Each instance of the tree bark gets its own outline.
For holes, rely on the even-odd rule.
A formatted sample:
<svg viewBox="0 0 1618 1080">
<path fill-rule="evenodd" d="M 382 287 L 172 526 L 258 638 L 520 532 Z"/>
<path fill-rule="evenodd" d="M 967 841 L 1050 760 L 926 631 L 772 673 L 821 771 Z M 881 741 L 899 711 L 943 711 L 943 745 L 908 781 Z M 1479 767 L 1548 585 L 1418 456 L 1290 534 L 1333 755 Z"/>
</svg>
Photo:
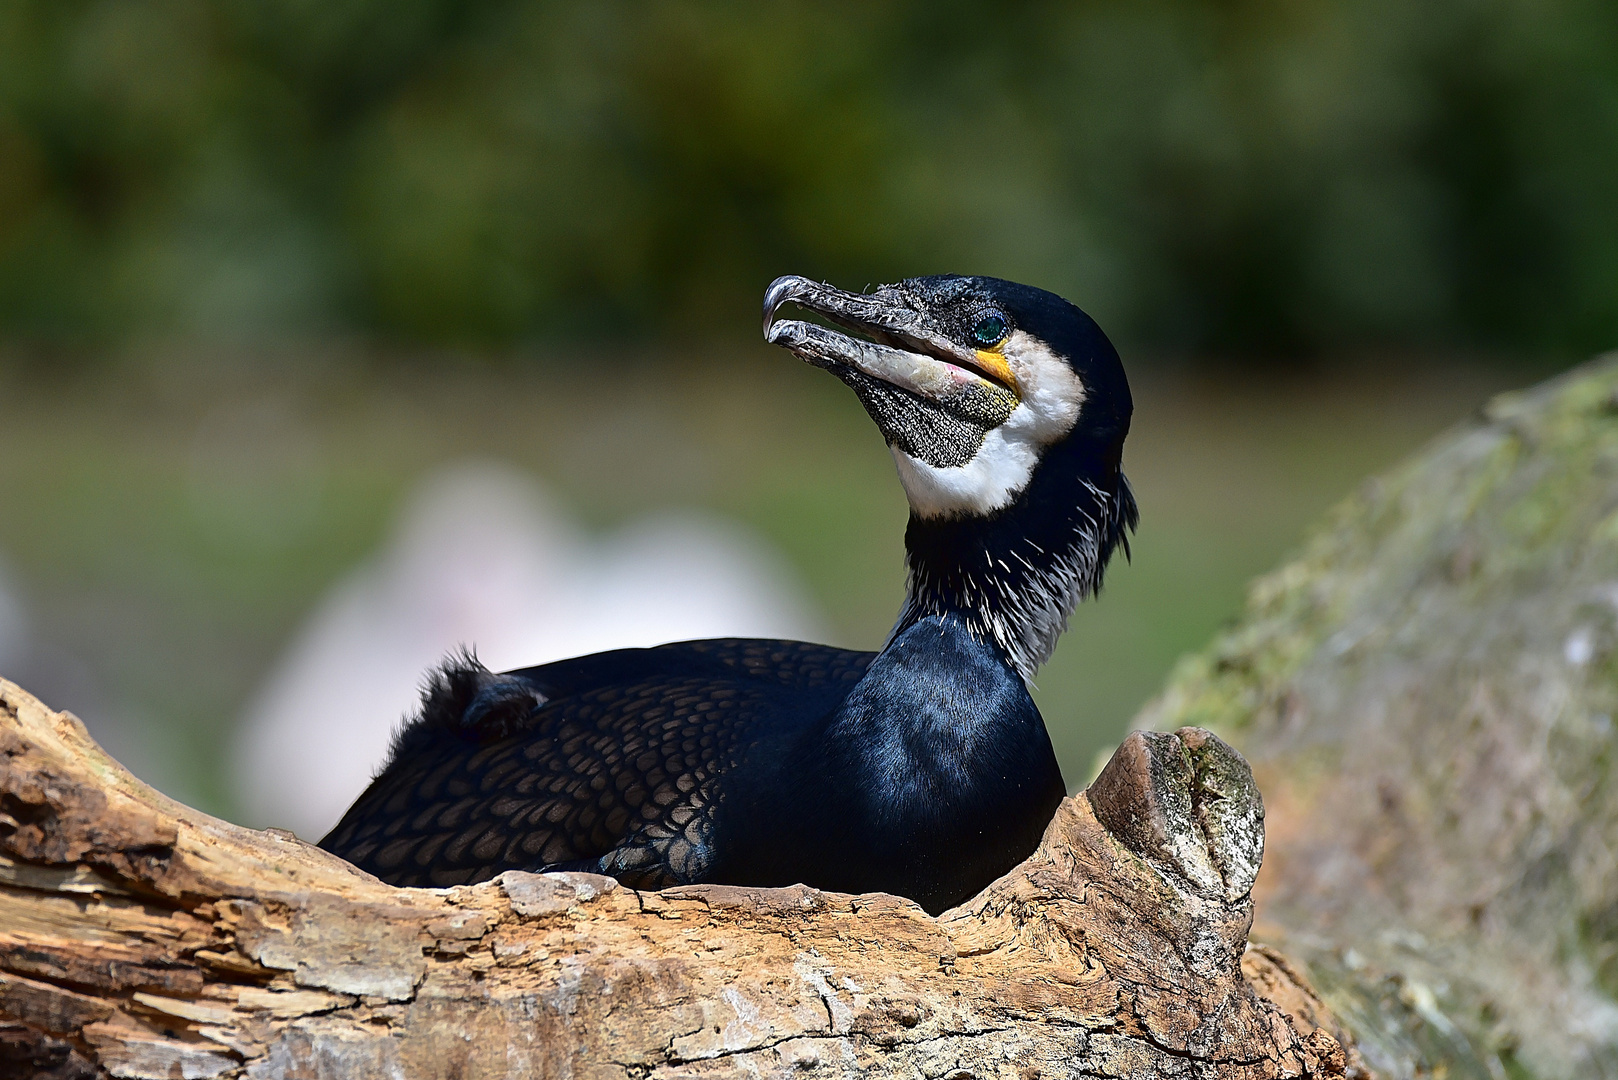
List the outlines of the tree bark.
<svg viewBox="0 0 1618 1080">
<path fill-rule="evenodd" d="M 1618 1077 L 1618 786 L 1614 777 L 1613 717 L 1618 714 L 1618 360 L 1615 355 L 1527 392 L 1509 394 L 1339 507 L 1293 562 L 1254 584 L 1244 619 L 1205 651 L 1187 660 L 1139 724 L 1170 729 L 1193 723 L 1215 729 L 1248 754 L 1270 805 L 1270 858 L 1256 888 L 1260 936 L 1304 961 L 1378 1073 L 1394 1077 Z"/>
<path fill-rule="evenodd" d="M 1243 759 L 1200 730 L 1131 736 L 1089 792 L 1065 801 L 1035 855 L 972 901 L 936 919 L 898 897 L 701 885 L 642 894 L 597 875 L 508 873 L 481 885 L 440 890 L 394 889 L 288 834 L 242 829 L 175 803 L 138 781 L 102 752 L 72 715 L 52 712 L 12 684 L 0 681 L 0 1075 L 39 1077 L 544 1077 L 905 1076 L 1305 1077 L 1359 1074 L 1358 1059 L 1310 988 L 1276 952 L 1247 948 L 1252 884 L 1263 850 L 1263 807 Z"/>
</svg>

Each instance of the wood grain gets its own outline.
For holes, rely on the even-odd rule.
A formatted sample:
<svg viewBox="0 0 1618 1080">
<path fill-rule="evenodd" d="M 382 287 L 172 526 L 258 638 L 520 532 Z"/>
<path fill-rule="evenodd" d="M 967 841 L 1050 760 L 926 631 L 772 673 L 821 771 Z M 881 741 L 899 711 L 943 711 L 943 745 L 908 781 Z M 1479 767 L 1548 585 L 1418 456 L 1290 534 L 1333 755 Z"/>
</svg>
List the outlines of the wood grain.
<svg viewBox="0 0 1618 1080">
<path fill-rule="evenodd" d="M 902 897 L 707 885 L 641 893 L 598 875 L 509 873 L 480 885 L 442 889 L 394 889 L 288 834 L 247 830 L 196 812 L 148 788 L 106 755 L 71 714 L 53 712 L 14 685 L 0 680 L 0 1076 L 55 1077 L 833 1077 L 1306 1077 L 1360 1074 L 1356 1056 L 1325 1008 L 1282 957 L 1247 949 L 1252 879 L 1263 846 L 1262 807 L 1242 758 L 1203 731 L 1135 735 L 1094 788 L 1063 803 L 1036 854 L 969 903 L 934 919 Z"/>
</svg>

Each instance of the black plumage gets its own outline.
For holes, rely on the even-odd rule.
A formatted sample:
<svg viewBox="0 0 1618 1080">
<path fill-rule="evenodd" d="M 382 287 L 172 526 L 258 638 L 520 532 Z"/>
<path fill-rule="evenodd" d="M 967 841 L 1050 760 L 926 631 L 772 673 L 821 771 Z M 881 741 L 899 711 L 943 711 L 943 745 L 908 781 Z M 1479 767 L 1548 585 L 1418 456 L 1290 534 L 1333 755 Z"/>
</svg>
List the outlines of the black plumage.
<svg viewBox="0 0 1618 1080">
<path fill-rule="evenodd" d="M 776 735 L 791 731 L 805 717 L 828 713 L 860 678 L 875 655 L 796 642 L 716 640 L 608 652 L 501 675 L 491 674 L 467 654 L 451 660 L 431 676 L 421 717 L 399 733 L 388 767 L 323 844 L 398 885 L 439 886 L 482 880 L 512 866 L 578 866 L 607 857 L 624 880 L 653 887 L 699 878 L 709 856 L 712 813 L 726 797 L 716 781 L 758 752 L 748 735 L 771 721 Z"/>
<path fill-rule="evenodd" d="M 1026 685 L 1079 599 L 1098 588 L 1109 556 L 1135 522 L 1134 502 L 1119 465 L 1130 409 L 1127 383 L 1109 342 L 1083 313 L 1046 292 L 984 278 L 931 278 L 857 297 L 798 279 L 781 279 L 767 297 L 766 336 L 850 382 L 892 446 L 914 510 L 906 538 L 911 588 L 891 638 L 879 654 L 788 641 L 714 640 L 608 652 L 503 674 L 490 673 L 468 654 L 453 658 L 431 676 L 420 714 L 398 734 L 387 764 L 322 845 L 395 885 L 436 886 L 475 882 L 510 869 L 590 869 L 646 889 L 702 881 L 900 893 L 936 912 L 967 898 L 1031 851 L 1066 790 L 1047 733 Z M 776 323 L 773 310 L 791 299 L 867 336 L 858 340 L 806 323 Z M 986 344 L 984 326 L 1003 334 Z"/>
</svg>

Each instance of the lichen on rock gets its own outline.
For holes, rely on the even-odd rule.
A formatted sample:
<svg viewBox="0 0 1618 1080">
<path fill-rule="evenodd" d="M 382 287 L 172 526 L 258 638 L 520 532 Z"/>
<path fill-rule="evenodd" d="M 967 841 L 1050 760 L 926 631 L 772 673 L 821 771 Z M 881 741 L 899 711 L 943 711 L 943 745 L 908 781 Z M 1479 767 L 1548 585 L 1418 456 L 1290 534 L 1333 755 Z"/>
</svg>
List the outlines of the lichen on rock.
<svg viewBox="0 0 1618 1080">
<path fill-rule="evenodd" d="M 1612 355 L 1530 390 L 1506 395 L 1337 507 L 1291 562 L 1254 583 L 1240 623 L 1182 664 L 1136 725 L 1163 731 L 1194 724 L 1217 731 L 1249 757 L 1269 806 L 1268 859 L 1255 891 L 1259 932 L 1307 960 L 1328 997 L 1356 1029 L 1370 1064 L 1387 1076 L 1618 1076 L 1618 792 L 1612 772 L 1618 696 L 1618 357 Z"/>
</svg>

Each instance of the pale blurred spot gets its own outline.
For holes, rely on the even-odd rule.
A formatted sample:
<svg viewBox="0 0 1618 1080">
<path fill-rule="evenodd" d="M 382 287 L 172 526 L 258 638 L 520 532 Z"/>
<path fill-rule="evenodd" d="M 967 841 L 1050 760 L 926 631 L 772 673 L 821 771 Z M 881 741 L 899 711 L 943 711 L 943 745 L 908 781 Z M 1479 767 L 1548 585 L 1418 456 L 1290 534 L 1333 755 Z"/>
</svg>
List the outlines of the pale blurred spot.
<svg viewBox="0 0 1618 1080">
<path fill-rule="evenodd" d="M 288 828 L 313 841 L 330 829 L 381 764 L 394 728 L 415 708 L 424 672 L 465 643 L 494 671 L 521 667 L 609 649 L 708 637 L 739 636 L 823 639 L 822 622 L 791 568 L 760 538 L 735 523 L 697 512 L 647 517 L 605 537 L 591 537 L 554 504 L 534 478 L 503 465 L 480 463 L 455 467 L 430 477 L 415 495 L 381 554 L 332 588 L 246 710 L 233 762 L 246 822 Z"/>
</svg>

